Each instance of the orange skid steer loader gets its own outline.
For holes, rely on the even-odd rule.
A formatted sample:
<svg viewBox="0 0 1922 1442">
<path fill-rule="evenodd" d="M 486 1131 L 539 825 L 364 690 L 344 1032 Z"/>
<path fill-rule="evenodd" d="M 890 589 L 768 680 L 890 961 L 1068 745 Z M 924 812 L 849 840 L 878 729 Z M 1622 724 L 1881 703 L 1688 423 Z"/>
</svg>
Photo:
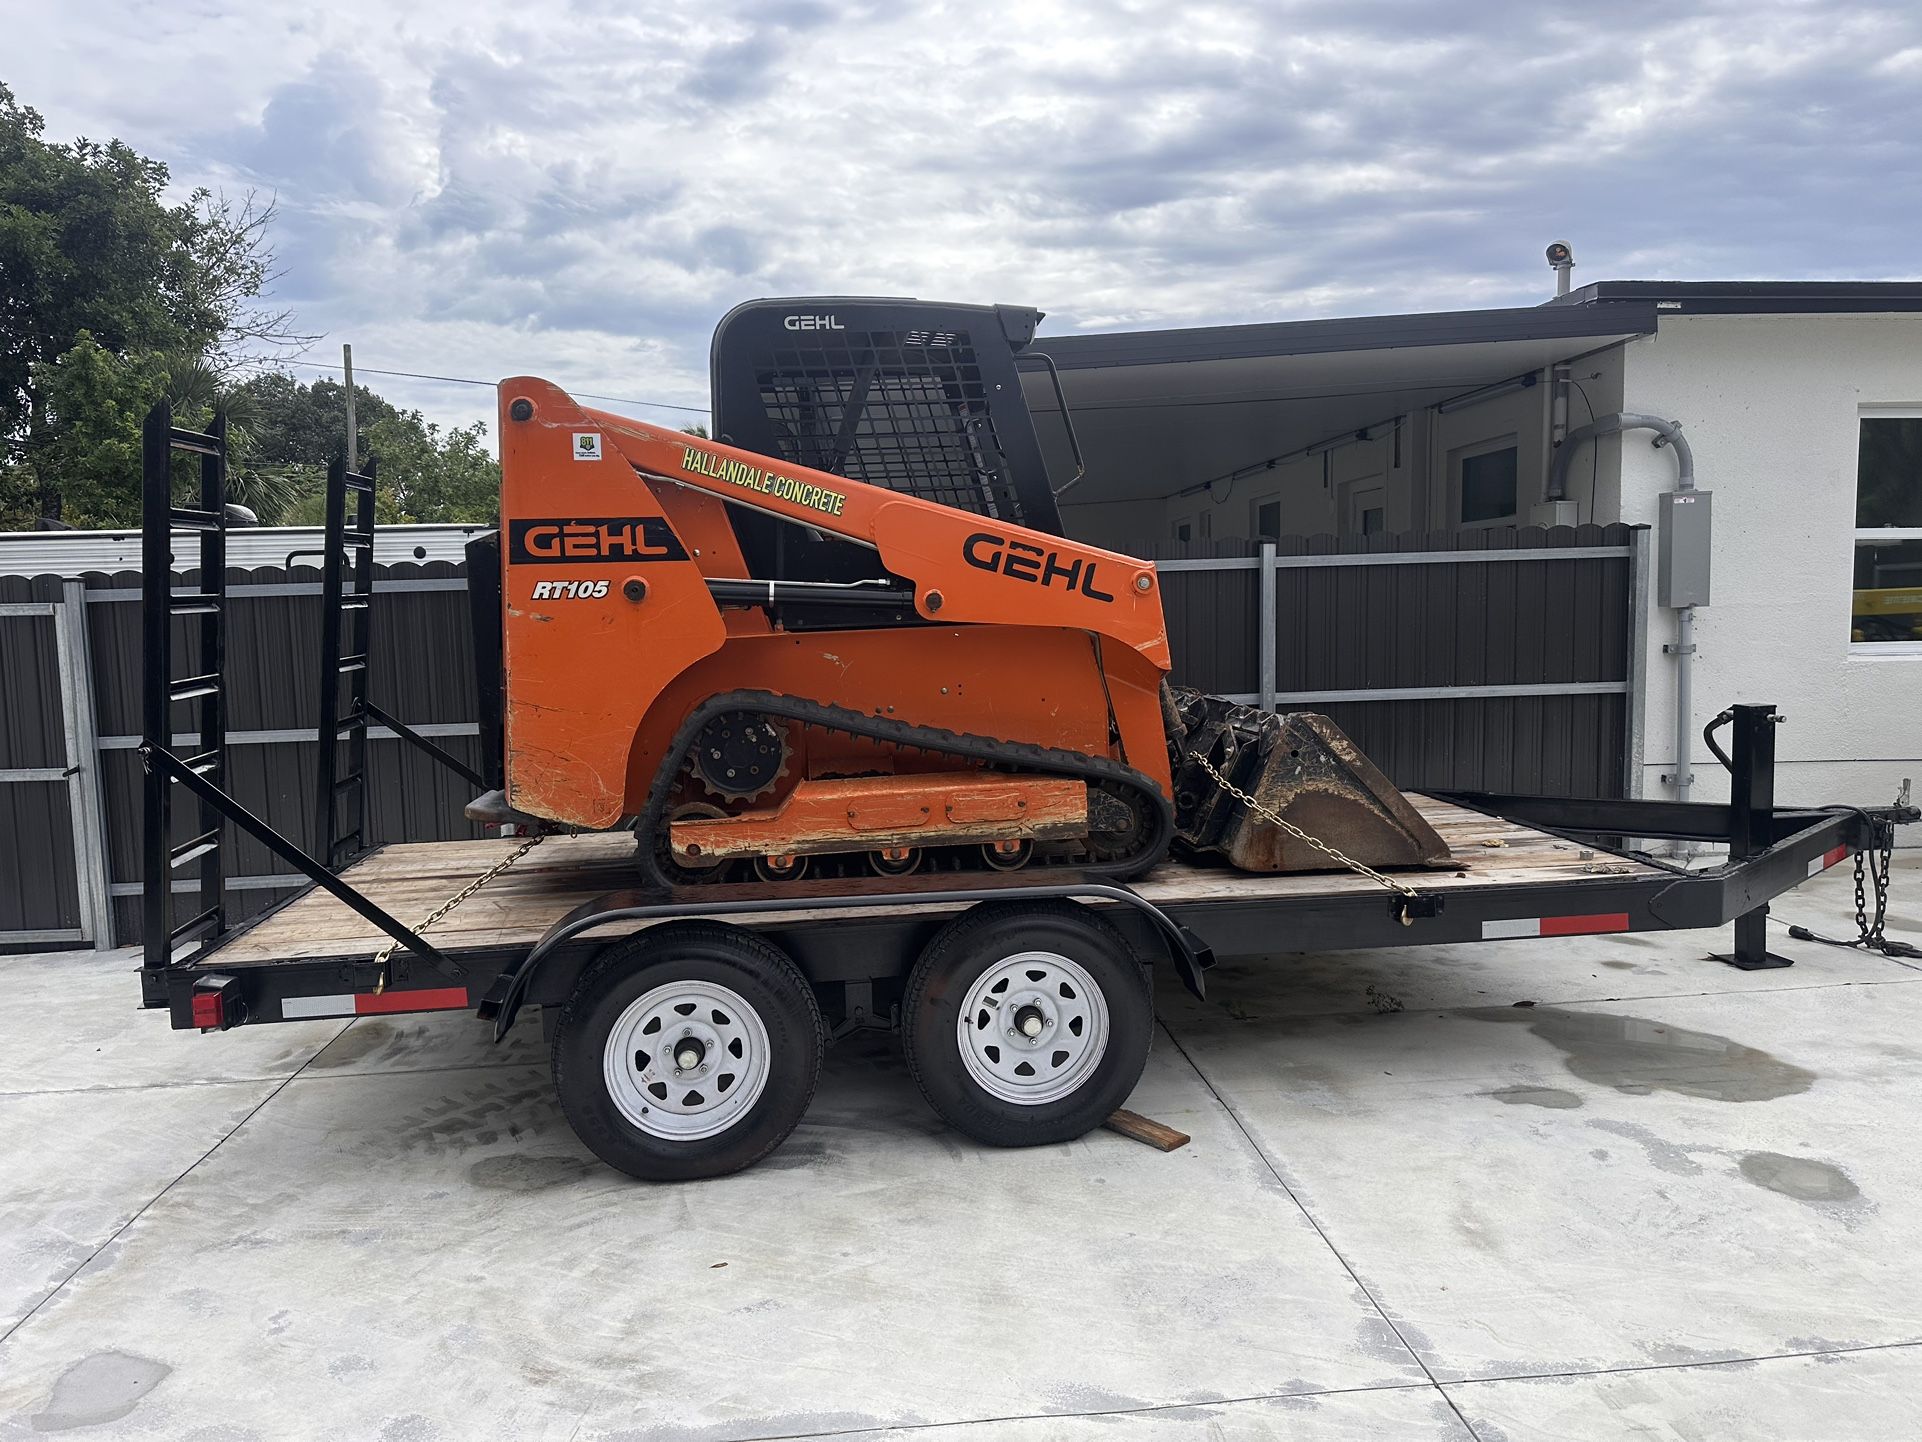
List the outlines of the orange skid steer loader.
<svg viewBox="0 0 1922 1442">
<path fill-rule="evenodd" d="M 1314 714 L 1275 715 L 1167 686 L 1171 660 L 1155 566 L 1063 537 L 1013 365 L 1039 314 L 1006 307 L 925 307 L 912 302 L 760 302 L 736 309 L 716 336 L 716 441 L 581 406 L 555 385 L 526 376 L 500 383 L 501 530 L 470 550 L 483 692 L 498 688 L 498 725 L 486 723 L 498 787 L 468 808 L 475 820 L 585 829 L 635 828 L 647 879 L 667 886 L 1059 864 L 1121 880 L 1146 872 L 1176 845 L 1258 871 L 1327 869 L 1330 847 L 1370 867 L 1419 866 L 1447 858 L 1445 843 L 1335 726 Z"/>
</svg>

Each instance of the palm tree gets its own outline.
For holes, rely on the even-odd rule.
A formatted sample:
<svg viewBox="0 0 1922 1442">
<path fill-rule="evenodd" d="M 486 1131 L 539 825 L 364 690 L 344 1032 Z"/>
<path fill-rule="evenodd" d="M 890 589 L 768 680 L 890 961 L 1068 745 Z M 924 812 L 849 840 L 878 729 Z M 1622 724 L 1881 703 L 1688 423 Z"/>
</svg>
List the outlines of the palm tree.
<svg viewBox="0 0 1922 1442">
<path fill-rule="evenodd" d="M 250 392 L 233 383 L 234 369 L 206 354 L 175 356 L 166 361 L 168 397 L 177 415 L 188 416 L 191 424 L 208 425 L 216 412 L 226 416 L 229 457 L 228 500 L 251 509 L 263 526 L 293 523 L 304 500 L 319 488 L 320 478 L 311 468 L 294 465 L 263 465 L 249 460 L 259 411 Z"/>
</svg>

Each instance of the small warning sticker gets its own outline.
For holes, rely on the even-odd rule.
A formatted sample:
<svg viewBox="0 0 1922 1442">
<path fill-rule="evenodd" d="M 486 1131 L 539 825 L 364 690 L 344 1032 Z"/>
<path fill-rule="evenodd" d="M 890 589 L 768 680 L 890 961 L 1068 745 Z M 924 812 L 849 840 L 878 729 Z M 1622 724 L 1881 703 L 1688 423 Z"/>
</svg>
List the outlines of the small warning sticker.
<svg viewBox="0 0 1922 1442">
<path fill-rule="evenodd" d="M 602 459 L 602 438 L 599 432 L 585 432 L 573 434 L 573 457 L 578 461 L 597 461 Z"/>
</svg>

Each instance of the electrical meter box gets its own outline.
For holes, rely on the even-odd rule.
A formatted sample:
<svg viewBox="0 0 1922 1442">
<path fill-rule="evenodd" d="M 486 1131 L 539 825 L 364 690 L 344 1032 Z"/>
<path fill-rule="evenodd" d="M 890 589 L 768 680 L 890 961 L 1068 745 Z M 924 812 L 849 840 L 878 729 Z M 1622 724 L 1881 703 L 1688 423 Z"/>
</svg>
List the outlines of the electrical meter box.
<svg viewBox="0 0 1922 1442">
<path fill-rule="evenodd" d="M 1666 492 L 1659 497 L 1657 552 L 1657 604 L 1668 609 L 1710 603 L 1710 558 L 1712 493 L 1703 489 Z"/>
</svg>

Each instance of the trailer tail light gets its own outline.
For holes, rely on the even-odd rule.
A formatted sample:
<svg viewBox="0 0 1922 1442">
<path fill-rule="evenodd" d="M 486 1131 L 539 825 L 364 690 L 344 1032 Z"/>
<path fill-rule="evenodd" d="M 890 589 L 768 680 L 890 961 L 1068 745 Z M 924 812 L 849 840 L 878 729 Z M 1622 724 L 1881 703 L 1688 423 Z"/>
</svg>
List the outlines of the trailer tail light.
<svg viewBox="0 0 1922 1442">
<path fill-rule="evenodd" d="M 246 1011 L 240 999 L 237 980 L 230 976 L 210 975 L 197 979 L 191 994 L 191 1024 L 202 1032 L 228 1029 L 244 1020 Z"/>
</svg>

